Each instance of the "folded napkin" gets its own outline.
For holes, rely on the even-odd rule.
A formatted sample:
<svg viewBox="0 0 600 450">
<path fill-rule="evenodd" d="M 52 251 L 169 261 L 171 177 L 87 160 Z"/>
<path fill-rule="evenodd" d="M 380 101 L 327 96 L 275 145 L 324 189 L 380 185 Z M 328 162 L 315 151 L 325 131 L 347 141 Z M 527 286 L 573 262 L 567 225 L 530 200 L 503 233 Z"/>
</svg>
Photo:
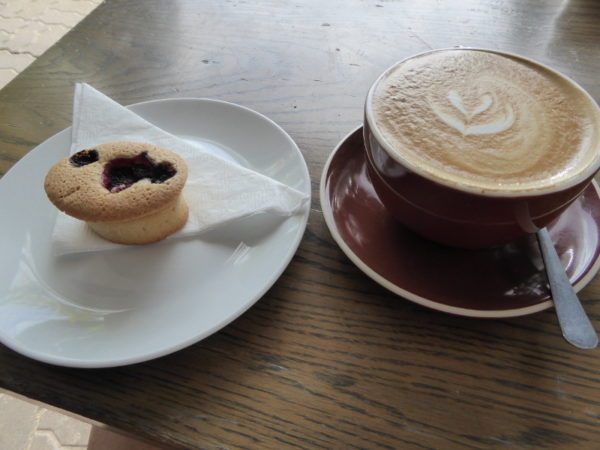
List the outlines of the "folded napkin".
<svg viewBox="0 0 600 450">
<path fill-rule="evenodd" d="M 214 155 L 202 148 L 181 139 L 155 126 L 88 85 L 81 83 L 75 86 L 71 154 L 83 149 L 113 141 L 145 142 L 166 148 L 181 155 L 188 165 L 188 180 L 183 192 L 189 207 L 189 218 L 184 228 L 166 239 L 174 239 L 193 236 L 227 223 L 257 213 L 267 213 L 287 217 L 301 212 L 309 199 L 308 195 L 270 178 Z M 53 254 L 58 255 L 103 250 L 124 246 L 104 240 L 91 231 L 86 223 L 59 212 L 53 232 Z"/>
</svg>

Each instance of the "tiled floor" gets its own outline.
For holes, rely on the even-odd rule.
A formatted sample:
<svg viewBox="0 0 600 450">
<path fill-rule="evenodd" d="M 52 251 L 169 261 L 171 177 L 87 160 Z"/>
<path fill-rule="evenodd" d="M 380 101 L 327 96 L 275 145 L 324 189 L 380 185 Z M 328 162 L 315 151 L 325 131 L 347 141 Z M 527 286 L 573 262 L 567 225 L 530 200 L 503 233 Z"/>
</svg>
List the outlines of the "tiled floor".
<svg viewBox="0 0 600 450">
<path fill-rule="evenodd" d="M 58 40 L 103 1 L 101 0 L 0 0 L 0 88 L 4 86 L 39 56 L 49 47 Z"/>
<path fill-rule="evenodd" d="M 4 86 L 102 2 L 102 0 L 0 0 L 0 89 Z M 4 391 L 0 391 L 0 450 L 85 450 L 87 446 L 91 428 L 89 424 L 26 400 L 15 397 Z"/>
<path fill-rule="evenodd" d="M 86 450 L 91 428 L 90 424 L 19 398 L 0 390 L 0 450 L 40 450 L 55 449 Z"/>
</svg>

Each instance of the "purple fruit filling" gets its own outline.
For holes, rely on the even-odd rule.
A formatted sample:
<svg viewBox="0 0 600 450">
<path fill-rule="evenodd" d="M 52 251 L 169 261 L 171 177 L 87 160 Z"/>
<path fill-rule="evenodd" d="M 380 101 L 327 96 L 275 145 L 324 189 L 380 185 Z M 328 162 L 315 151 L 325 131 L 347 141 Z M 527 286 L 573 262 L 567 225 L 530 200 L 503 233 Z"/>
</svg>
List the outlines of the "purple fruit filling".
<svg viewBox="0 0 600 450">
<path fill-rule="evenodd" d="M 110 161 L 105 165 L 102 176 L 102 182 L 105 188 L 112 193 L 117 193 L 129 187 L 135 183 L 143 179 L 149 179 L 151 183 L 162 183 L 174 176 L 176 171 L 172 164 L 168 162 L 163 162 L 156 164 L 153 160 L 149 158 L 147 152 L 143 152 L 136 156 L 131 158 L 116 158 Z"/>
<path fill-rule="evenodd" d="M 86 149 L 78 152 L 72 155 L 69 160 L 70 164 L 76 167 L 81 167 L 92 163 L 98 161 L 99 157 L 97 150 L 93 149 Z"/>
</svg>

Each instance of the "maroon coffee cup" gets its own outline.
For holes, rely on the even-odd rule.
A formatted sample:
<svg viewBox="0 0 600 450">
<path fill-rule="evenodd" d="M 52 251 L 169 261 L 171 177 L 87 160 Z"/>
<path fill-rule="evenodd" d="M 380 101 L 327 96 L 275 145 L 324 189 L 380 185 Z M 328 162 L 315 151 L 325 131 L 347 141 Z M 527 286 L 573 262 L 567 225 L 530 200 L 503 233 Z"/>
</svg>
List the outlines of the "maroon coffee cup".
<svg viewBox="0 0 600 450">
<path fill-rule="evenodd" d="M 589 101 L 594 130 L 595 147 L 592 151 L 596 154 L 576 176 L 555 184 L 527 190 L 477 189 L 451 179 L 444 179 L 443 170 L 434 176 L 414 161 L 402 156 L 384 136 L 373 112 L 373 95 L 378 83 L 399 65 L 414 57 L 398 62 L 383 73 L 371 86 L 365 104 L 363 132 L 370 179 L 381 201 L 389 212 L 402 224 L 417 233 L 436 242 L 462 248 L 477 248 L 497 246 L 536 232 L 556 219 L 587 187 L 600 167 L 600 109 L 593 99 L 574 82 L 547 67 L 516 55 L 480 49 L 457 49 L 461 50 L 490 52 L 535 64 L 555 74 L 568 83 Z M 451 51 L 456 49 L 443 49 L 435 51 Z"/>
</svg>

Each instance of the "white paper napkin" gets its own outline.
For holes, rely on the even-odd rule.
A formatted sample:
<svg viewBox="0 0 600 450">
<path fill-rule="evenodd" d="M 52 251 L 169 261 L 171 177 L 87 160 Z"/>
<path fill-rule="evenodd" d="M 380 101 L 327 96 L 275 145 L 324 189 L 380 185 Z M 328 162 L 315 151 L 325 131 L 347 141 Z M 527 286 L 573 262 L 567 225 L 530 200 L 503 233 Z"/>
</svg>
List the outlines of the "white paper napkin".
<svg viewBox="0 0 600 450">
<path fill-rule="evenodd" d="M 190 210 L 189 219 L 183 229 L 166 239 L 195 236 L 229 222 L 257 213 L 266 213 L 287 217 L 301 212 L 309 199 L 308 195 L 258 173 L 218 157 L 155 126 L 88 85 L 81 83 L 76 85 L 74 99 L 71 153 L 106 142 L 119 141 L 145 142 L 169 149 L 181 155 L 188 163 L 188 180 L 183 192 Z M 53 232 L 53 251 L 54 255 L 104 250 L 122 246 L 100 238 L 82 222 L 59 212 Z"/>
</svg>

